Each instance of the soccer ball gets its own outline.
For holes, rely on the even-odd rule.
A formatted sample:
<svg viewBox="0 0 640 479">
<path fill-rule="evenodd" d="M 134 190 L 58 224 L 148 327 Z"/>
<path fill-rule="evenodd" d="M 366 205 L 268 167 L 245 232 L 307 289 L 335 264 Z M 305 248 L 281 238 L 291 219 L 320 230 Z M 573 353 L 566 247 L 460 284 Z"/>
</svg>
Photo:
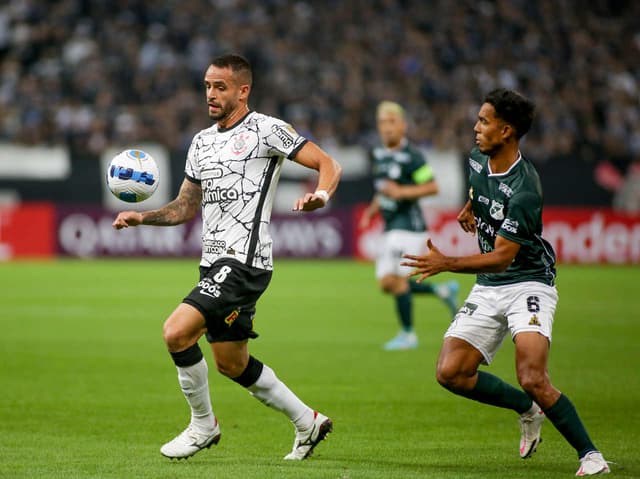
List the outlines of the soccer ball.
<svg viewBox="0 0 640 479">
<path fill-rule="evenodd" d="M 150 154 L 138 149 L 129 149 L 120 153 L 113 158 L 110 163 L 107 172 L 107 183 L 110 190 L 116 197 L 123 201 L 132 203 L 143 201 L 152 196 L 158 186 L 159 180 L 159 171 L 156 162 Z"/>
</svg>

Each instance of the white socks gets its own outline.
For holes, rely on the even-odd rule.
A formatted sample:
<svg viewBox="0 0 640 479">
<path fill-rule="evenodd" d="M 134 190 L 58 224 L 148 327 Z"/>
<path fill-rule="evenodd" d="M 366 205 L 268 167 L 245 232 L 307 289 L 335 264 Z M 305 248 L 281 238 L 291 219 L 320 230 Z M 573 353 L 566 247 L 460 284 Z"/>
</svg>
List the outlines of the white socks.
<svg viewBox="0 0 640 479">
<path fill-rule="evenodd" d="M 197 429 L 203 432 L 207 432 L 212 431 L 215 426 L 216 421 L 212 409 L 211 401 L 209 393 L 208 380 L 208 369 L 206 361 L 203 357 L 199 362 L 191 366 L 185 367 L 176 366 L 178 373 L 178 378 L 180 386 L 185 397 L 191 408 L 191 424 Z"/>
<path fill-rule="evenodd" d="M 253 385 L 247 388 L 253 396 L 266 405 L 276 410 L 283 412 L 294 424 L 298 430 L 305 430 L 310 428 L 313 424 L 314 414 L 313 410 L 306 405 L 277 377 L 272 369 L 266 365 L 263 365 L 263 369 L 261 374 Z"/>
</svg>

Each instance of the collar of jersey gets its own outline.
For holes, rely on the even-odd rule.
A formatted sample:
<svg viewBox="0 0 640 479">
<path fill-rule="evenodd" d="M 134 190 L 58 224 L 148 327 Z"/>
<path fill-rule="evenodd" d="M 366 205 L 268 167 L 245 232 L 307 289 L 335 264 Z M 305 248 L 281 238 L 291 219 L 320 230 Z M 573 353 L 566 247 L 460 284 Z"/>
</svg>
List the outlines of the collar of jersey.
<svg viewBox="0 0 640 479">
<path fill-rule="evenodd" d="M 382 147 L 385 152 L 387 153 L 391 153 L 399 151 L 401 151 L 407 147 L 408 143 L 408 139 L 405 137 L 403 137 L 400 142 L 397 148 L 389 148 L 383 145 Z"/>
<path fill-rule="evenodd" d="M 229 131 L 233 129 L 243 122 L 253 111 L 250 110 L 235 123 L 232 125 L 228 127 L 224 128 L 218 126 L 218 132 L 225 132 Z"/>
<path fill-rule="evenodd" d="M 521 152 L 519 150 L 518 152 L 518 156 L 516 160 L 505 173 L 492 173 L 491 170 L 490 164 L 491 163 L 487 162 L 488 176 L 491 177 L 496 177 L 505 176 L 509 175 L 516 166 L 521 162 L 522 158 Z"/>
</svg>

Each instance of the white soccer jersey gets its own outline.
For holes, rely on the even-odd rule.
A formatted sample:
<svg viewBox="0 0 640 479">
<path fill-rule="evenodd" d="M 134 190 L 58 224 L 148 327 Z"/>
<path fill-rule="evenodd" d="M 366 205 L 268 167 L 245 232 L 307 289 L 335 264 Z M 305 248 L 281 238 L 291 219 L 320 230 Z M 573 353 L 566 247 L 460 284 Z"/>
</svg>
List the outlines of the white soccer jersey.
<svg viewBox="0 0 640 479">
<path fill-rule="evenodd" d="M 227 129 L 219 128 L 217 124 L 196 134 L 189 149 L 185 170 L 188 179 L 200 184 L 202 189 L 202 216 L 203 220 L 201 265 L 209 266 L 222 257 L 232 257 L 250 266 L 269 270 L 273 269 L 272 250 L 272 240 L 268 230 L 275 191 L 285 156 L 291 160 L 308 140 L 296 133 L 292 127 L 279 119 L 251 111 L 237 124 Z"/>
</svg>

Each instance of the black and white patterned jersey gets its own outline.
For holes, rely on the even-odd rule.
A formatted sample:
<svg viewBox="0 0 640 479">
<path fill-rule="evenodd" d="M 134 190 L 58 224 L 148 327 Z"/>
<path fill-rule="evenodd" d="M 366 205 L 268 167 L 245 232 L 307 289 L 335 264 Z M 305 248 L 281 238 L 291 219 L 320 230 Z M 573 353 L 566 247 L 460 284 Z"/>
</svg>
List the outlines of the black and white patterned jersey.
<svg viewBox="0 0 640 479">
<path fill-rule="evenodd" d="M 202 217 L 203 221 L 201 266 L 209 266 L 222 257 L 234 258 L 250 266 L 268 270 L 273 269 L 272 250 L 272 240 L 268 229 L 275 192 L 284 158 L 292 159 L 307 141 L 288 124 L 279 119 L 255 112 L 249 112 L 242 120 L 228 128 L 219 128 L 217 124 L 196 134 L 193 139 L 188 153 L 185 170 L 187 179 L 200 184 L 202 189 Z"/>
</svg>

